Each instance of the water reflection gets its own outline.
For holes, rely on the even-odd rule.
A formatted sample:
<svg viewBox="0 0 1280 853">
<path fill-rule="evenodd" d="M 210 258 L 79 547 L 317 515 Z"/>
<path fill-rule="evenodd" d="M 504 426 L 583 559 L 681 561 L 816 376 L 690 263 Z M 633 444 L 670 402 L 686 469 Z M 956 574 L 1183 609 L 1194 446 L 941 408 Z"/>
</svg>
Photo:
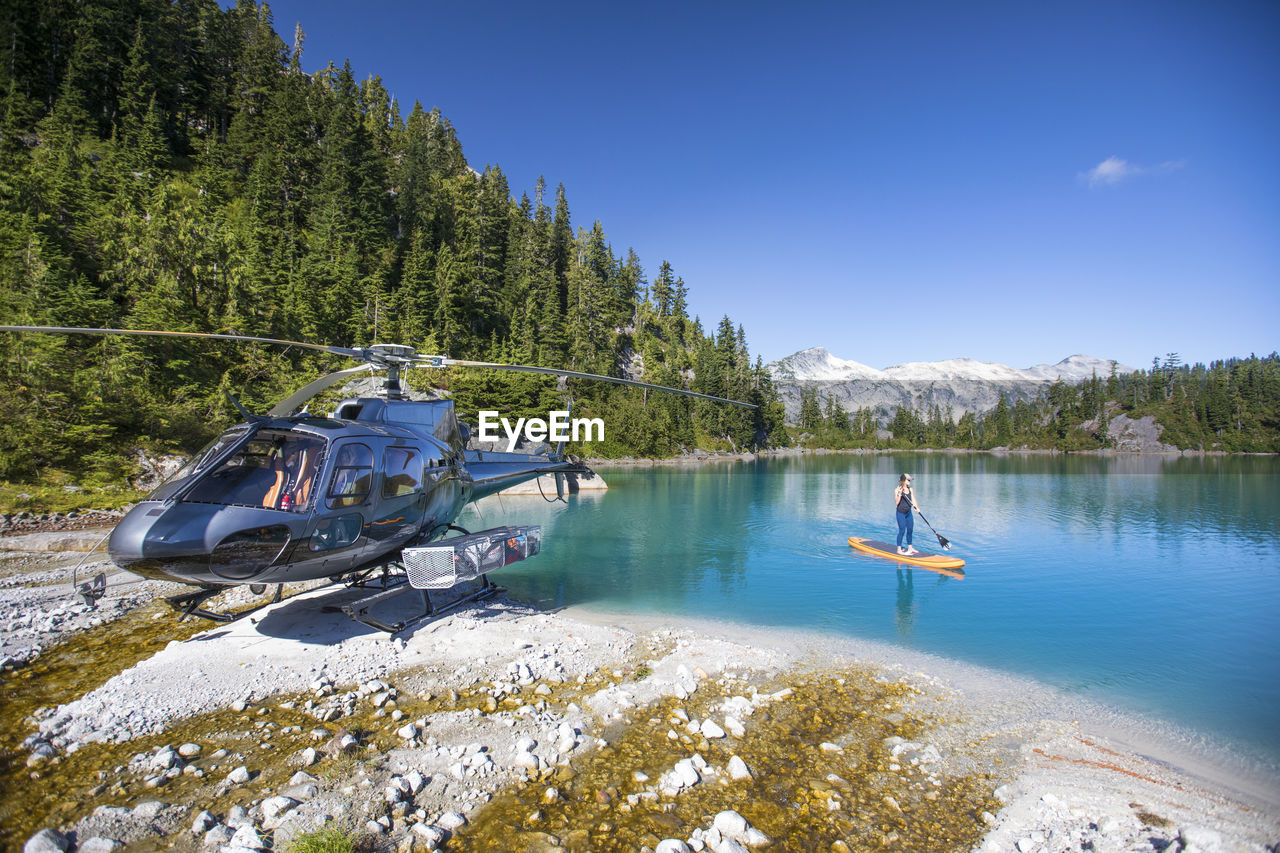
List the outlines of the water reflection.
<svg viewBox="0 0 1280 853">
<path fill-rule="evenodd" d="M 913 571 L 899 568 L 897 572 L 897 597 L 895 609 L 895 621 L 899 635 L 905 638 L 910 636 L 914 617 L 913 606 L 914 592 Z"/>
</svg>

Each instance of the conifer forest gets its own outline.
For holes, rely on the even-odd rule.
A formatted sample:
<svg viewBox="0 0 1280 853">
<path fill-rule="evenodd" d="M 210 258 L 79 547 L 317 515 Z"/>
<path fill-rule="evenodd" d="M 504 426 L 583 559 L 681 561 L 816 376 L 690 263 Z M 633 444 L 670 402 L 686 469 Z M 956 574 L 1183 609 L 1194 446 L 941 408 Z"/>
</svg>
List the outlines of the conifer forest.
<svg viewBox="0 0 1280 853">
<path fill-rule="evenodd" d="M 301 29 L 286 43 L 275 30 L 268 6 L 245 0 L 226 10 L 214 0 L 36 0 L 6 5 L 0 21 L 0 93 L 0 314 L 7 324 L 218 332 L 347 346 L 393 341 L 451 357 L 545 366 L 634 378 L 757 403 L 755 410 L 599 383 L 573 382 L 574 417 L 603 417 L 609 428 L 591 454 L 666 456 L 694 446 L 746 449 L 786 441 L 781 407 L 758 358 L 752 365 L 744 331 L 725 315 L 713 329 L 688 314 L 688 287 L 668 262 L 648 271 L 633 251 L 616 252 L 601 222 L 575 223 L 564 186 L 539 185 L 516 200 L 499 166 L 472 167 L 447 117 L 416 102 L 403 110 L 374 75 L 359 79 L 348 65 L 303 73 Z M 330 356 L 266 346 L 152 338 L 0 335 L 0 386 L 8 402 L 0 446 L 0 478 L 31 478 L 51 469 L 106 480 L 126 472 L 131 446 L 193 451 L 237 418 L 225 391 L 256 412 L 323 373 L 349 365 Z M 453 370 L 409 379 L 450 390 L 465 420 L 482 407 L 517 416 L 542 416 L 566 403 L 551 377 Z"/>
</svg>

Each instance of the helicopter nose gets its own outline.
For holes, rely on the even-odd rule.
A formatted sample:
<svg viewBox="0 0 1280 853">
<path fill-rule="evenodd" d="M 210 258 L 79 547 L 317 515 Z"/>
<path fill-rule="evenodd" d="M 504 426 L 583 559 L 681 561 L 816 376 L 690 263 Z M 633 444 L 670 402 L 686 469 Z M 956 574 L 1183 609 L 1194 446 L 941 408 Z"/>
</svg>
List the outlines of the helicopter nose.
<svg viewBox="0 0 1280 853">
<path fill-rule="evenodd" d="M 207 560 L 201 560 L 201 556 L 206 553 L 202 535 L 197 536 L 193 530 L 186 536 L 174 529 L 171 518 L 166 522 L 166 517 L 173 507 L 157 502 L 142 502 L 129 511 L 112 532 L 108 541 L 108 553 L 113 563 L 124 569 L 147 577 L 170 580 L 179 579 L 193 571 L 207 570 Z"/>
<path fill-rule="evenodd" d="M 143 502 L 128 513 L 113 532 L 108 543 L 108 552 L 113 562 L 122 568 L 143 576 L 192 583 L 213 583 L 242 582 L 264 571 L 277 559 L 292 537 L 289 526 L 279 522 L 280 513 L 249 508 L 198 504 Z"/>
</svg>

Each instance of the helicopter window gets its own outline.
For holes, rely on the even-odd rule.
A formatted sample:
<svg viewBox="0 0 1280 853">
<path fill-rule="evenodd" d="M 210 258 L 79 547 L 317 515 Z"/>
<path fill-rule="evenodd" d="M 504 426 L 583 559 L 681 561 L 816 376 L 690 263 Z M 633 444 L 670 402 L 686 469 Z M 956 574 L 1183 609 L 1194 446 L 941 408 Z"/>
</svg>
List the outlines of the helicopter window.
<svg viewBox="0 0 1280 853">
<path fill-rule="evenodd" d="M 423 472 L 423 464 L 421 454 L 415 449 L 399 447 L 389 447 L 384 454 L 384 475 L 382 493 L 383 498 L 398 497 L 412 494 L 420 489 Z"/>
<path fill-rule="evenodd" d="M 183 480 L 205 469 L 231 446 L 241 440 L 246 432 L 246 428 L 242 427 L 228 430 L 210 442 L 199 452 L 188 460 L 169 480 L 176 482 Z"/>
<path fill-rule="evenodd" d="M 363 520 L 359 513 L 321 520 L 311 538 L 309 548 L 313 551 L 331 550 L 352 545 L 359 539 L 362 530 Z"/>
<path fill-rule="evenodd" d="M 262 507 L 295 511 L 304 510 L 309 503 L 317 464 L 326 445 L 322 439 L 300 436 L 287 432 L 263 432 L 254 436 L 218 466 L 204 474 L 184 499 L 191 502 Z"/>
<path fill-rule="evenodd" d="M 328 495 L 328 505 L 333 508 L 354 506 L 364 502 L 368 497 L 371 489 L 373 469 L 372 464 L 373 460 L 372 451 L 364 444 L 346 444 L 339 449 L 332 482 Z"/>
</svg>

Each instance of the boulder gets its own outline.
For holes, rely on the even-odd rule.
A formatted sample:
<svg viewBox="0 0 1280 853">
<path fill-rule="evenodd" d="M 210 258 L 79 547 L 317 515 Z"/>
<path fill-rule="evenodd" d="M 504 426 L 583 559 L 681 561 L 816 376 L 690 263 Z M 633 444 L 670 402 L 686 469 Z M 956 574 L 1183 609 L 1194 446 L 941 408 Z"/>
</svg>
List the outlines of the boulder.
<svg viewBox="0 0 1280 853">
<path fill-rule="evenodd" d="M 37 833 L 27 840 L 23 847 L 23 853 L 66 853 L 71 847 L 71 840 L 56 830 L 46 828 Z"/>
</svg>

